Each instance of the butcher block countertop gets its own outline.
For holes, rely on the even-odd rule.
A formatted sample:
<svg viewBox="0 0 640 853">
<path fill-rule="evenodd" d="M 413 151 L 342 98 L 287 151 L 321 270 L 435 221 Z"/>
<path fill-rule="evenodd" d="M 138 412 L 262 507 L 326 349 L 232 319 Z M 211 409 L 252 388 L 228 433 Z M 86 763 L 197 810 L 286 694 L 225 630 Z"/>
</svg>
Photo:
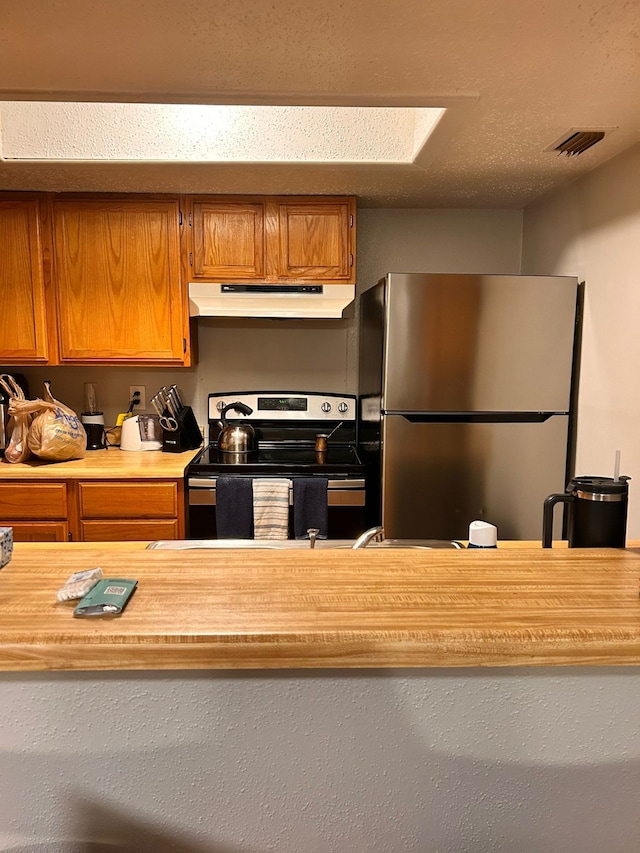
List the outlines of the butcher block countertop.
<svg viewBox="0 0 640 853">
<path fill-rule="evenodd" d="M 200 449 L 178 453 L 171 453 L 160 451 L 121 451 L 118 447 L 107 450 L 88 451 L 83 459 L 72 460 L 64 462 L 46 462 L 39 460 L 13 464 L 0 460 L 0 481 L 23 480 L 96 479 L 176 479 L 182 477 L 187 466 Z"/>
<path fill-rule="evenodd" d="M 0 573 L 0 670 L 193 670 L 202 669 L 510 666 L 549 665 L 640 665 L 640 550 L 518 548 L 486 551 L 448 550 L 270 551 L 248 550 L 146 551 L 135 545 L 51 545 L 45 548 L 16 543 L 12 560 Z M 121 617 L 73 618 L 73 602 L 57 603 L 54 594 L 72 572 L 100 565 L 106 577 L 136 578 L 139 587 Z"/>
</svg>

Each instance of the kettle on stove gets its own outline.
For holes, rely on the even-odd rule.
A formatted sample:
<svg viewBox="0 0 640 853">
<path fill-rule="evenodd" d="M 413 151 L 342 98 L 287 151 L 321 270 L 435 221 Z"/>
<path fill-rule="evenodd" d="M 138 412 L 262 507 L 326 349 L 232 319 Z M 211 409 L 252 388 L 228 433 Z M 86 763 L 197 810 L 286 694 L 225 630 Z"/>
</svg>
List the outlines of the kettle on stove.
<svg viewBox="0 0 640 853">
<path fill-rule="evenodd" d="M 226 415 L 229 410 L 234 410 L 243 415 L 247 416 L 253 414 L 253 409 L 241 402 L 233 402 L 223 408 L 220 415 L 221 419 L 218 424 L 221 430 L 217 438 L 218 450 L 223 454 L 228 454 L 232 456 L 234 461 L 245 461 L 248 456 L 257 450 L 257 442 L 255 432 L 251 424 L 229 424 L 226 419 Z"/>
</svg>

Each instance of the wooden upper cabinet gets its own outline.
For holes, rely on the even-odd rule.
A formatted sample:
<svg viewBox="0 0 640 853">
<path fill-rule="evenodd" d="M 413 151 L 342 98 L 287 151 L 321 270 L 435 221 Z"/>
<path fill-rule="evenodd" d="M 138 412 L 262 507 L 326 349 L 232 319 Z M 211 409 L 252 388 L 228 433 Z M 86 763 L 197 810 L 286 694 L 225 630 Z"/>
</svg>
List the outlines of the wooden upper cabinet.
<svg viewBox="0 0 640 853">
<path fill-rule="evenodd" d="M 0 362 L 4 365 L 21 365 L 46 363 L 49 359 L 49 351 L 46 312 L 42 234 L 44 210 L 41 200 L 34 198 L 0 200 Z"/>
<path fill-rule="evenodd" d="M 246 201 L 219 201 L 209 198 L 202 199 L 192 198 L 191 219 L 193 232 L 192 275 L 193 280 L 262 280 L 266 275 L 265 258 L 265 203 Z"/>
<path fill-rule="evenodd" d="M 60 363 L 101 363 L 180 365 L 189 364 L 188 318 L 186 296 L 181 285 L 179 240 L 180 232 L 179 201 L 136 197 L 74 198 L 59 196 L 53 199 L 54 276 L 57 298 Z"/>
<path fill-rule="evenodd" d="M 355 283 L 355 199 L 331 197 L 289 197 L 191 196 L 189 200 L 191 242 L 189 252 L 189 278 L 194 281 L 292 283 Z"/>
<path fill-rule="evenodd" d="M 284 202 L 278 204 L 279 222 L 279 277 L 307 281 L 329 281 L 348 283 L 352 281 L 353 267 L 353 250 L 351 236 L 354 214 L 351 203 L 347 200 L 338 202 L 320 200 L 309 202 L 294 203 Z"/>
</svg>

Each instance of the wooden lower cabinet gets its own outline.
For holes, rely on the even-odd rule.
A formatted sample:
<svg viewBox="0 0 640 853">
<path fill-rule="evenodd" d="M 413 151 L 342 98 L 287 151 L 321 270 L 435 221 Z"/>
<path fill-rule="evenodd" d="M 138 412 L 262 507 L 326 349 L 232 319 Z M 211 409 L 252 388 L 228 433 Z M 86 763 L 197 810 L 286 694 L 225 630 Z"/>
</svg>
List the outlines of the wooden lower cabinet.
<svg viewBox="0 0 640 853">
<path fill-rule="evenodd" d="M 49 482 L 22 481 L 0 482 L 0 526 L 12 526 L 14 531 L 14 541 L 22 542 L 73 541 L 126 541 L 185 538 L 184 484 L 182 480 L 141 480 L 79 481 L 73 480 Z"/>
<path fill-rule="evenodd" d="M 101 482 L 79 482 L 78 487 L 78 498 L 80 533 L 81 541 L 124 541 L 184 538 L 184 510 L 183 503 L 184 491 L 182 481 L 133 481 Z"/>
<path fill-rule="evenodd" d="M 68 495 L 68 487 L 66 482 L 39 482 L 15 481 L 0 484 L 0 521 L 60 519 L 67 520 L 69 506 Z"/>
<path fill-rule="evenodd" d="M 92 542 L 109 541 L 139 541 L 163 539 L 178 539 L 178 519 L 164 521 L 156 520 L 141 521 L 129 520 L 114 520 L 108 521 L 81 521 L 82 541 Z"/>
<path fill-rule="evenodd" d="M 13 528 L 14 542 L 68 541 L 70 529 L 68 521 L 69 511 L 69 490 L 66 482 L 21 482 L 0 483 L 0 526 L 9 526 Z"/>
<path fill-rule="evenodd" d="M 13 528 L 13 536 L 14 542 L 65 542 L 69 541 L 69 526 L 67 522 L 35 522 L 11 521 L 6 524 Z"/>
</svg>

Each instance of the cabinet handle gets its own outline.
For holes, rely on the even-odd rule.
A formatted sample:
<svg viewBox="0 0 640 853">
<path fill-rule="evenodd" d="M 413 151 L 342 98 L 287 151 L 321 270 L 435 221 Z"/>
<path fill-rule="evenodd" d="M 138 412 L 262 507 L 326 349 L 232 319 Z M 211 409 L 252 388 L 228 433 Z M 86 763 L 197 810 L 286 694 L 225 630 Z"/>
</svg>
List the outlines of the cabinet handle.
<svg viewBox="0 0 640 853">
<path fill-rule="evenodd" d="M 193 266 L 193 253 L 191 252 L 189 253 L 190 265 Z"/>
<path fill-rule="evenodd" d="M 353 253 L 350 253 L 350 266 L 353 267 Z"/>
</svg>

